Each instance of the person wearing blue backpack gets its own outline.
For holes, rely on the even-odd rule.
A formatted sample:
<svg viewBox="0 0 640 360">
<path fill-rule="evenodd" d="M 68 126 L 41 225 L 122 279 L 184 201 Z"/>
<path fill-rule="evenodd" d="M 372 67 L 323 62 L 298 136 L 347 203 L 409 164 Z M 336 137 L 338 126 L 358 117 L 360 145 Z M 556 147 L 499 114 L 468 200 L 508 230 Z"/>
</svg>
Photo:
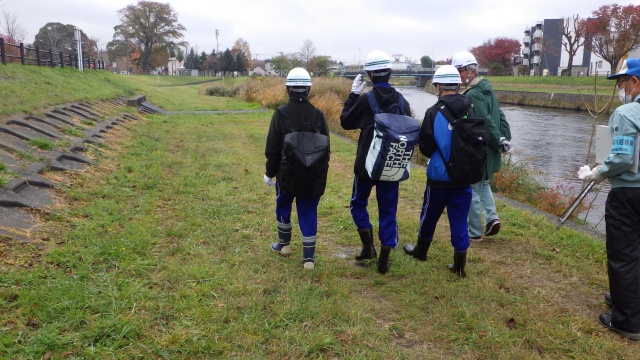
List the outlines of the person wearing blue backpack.
<svg viewBox="0 0 640 360">
<path fill-rule="evenodd" d="M 389 258 L 391 250 L 398 246 L 397 211 L 399 192 L 399 181 L 387 181 L 373 180 L 369 175 L 365 166 L 370 145 L 374 135 L 375 114 L 371 107 L 368 96 L 361 96 L 366 83 L 360 74 L 354 80 L 349 98 L 345 102 L 340 118 L 342 128 L 346 130 L 360 130 L 354 167 L 354 177 L 350 206 L 351 214 L 359 235 L 362 245 L 362 251 L 354 258 L 358 260 L 375 259 L 377 255 L 374 243 L 373 227 L 370 221 L 367 209 L 368 201 L 372 188 L 376 186 L 376 197 L 378 205 L 379 219 L 379 237 L 381 244 L 381 251 L 378 260 L 377 269 L 379 273 L 386 274 L 389 268 Z M 398 111 L 398 103 L 402 100 L 404 107 L 401 111 L 404 115 L 412 116 L 410 106 L 389 82 L 392 67 L 390 58 L 384 51 L 376 50 L 368 54 L 365 63 L 364 69 L 373 86 L 372 93 L 380 109 L 385 113 Z"/>
<path fill-rule="evenodd" d="M 463 117 L 473 118 L 474 114 L 469 100 L 463 95 L 459 93 L 461 78 L 456 68 L 451 65 L 442 65 L 434 74 L 431 86 L 438 98 L 437 102 L 426 111 L 422 125 L 418 142 L 421 153 L 430 159 L 427 169 L 427 181 L 420 219 L 417 242 L 415 246 L 407 244 L 403 245 L 404 253 L 424 262 L 427 258 L 427 253 L 432 242 L 437 224 L 446 207 L 450 226 L 451 243 L 454 248 L 454 263 L 448 267 L 454 273 L 461 277 L 467 277 L 465 272 L 467 253 L 470 243 L 469 239 L 467 218 L 471 204 L 472 194 L 471 184 L 467 181 L 454 180 L 448 172 L 445 159 L 450 159 L 452 151 L 452 122 Z"/>
</svg>

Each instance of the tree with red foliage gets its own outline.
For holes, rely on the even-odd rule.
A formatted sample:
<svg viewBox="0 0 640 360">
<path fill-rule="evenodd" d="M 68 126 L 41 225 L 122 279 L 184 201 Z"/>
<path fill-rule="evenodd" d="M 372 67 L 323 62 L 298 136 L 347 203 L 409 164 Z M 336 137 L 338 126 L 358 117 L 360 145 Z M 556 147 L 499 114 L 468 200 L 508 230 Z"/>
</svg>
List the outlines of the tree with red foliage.
<svg viewBox="0 0 640 360">
<path fill-rule="evenodd" d="M 617 4 L 611 5 L 604 5 L 592 12 L 595 19 L 587 22 L 587 34 L 592 35 L 593 51 L 610 64 L 613 73 L 618 69 L 618 64 L 632 51 L 640 47 L 640 11 L 640 5 L 635 5 L 621 6 Z"/>
<path fill-rule="evenodd" d="M 513 61 L 514 57 L 519 55 L 521 50 L 521 45 L 519 41 L 515 39 L 503 37 L 499 37 L 494 39 L 485 41 L 482 45 L 472 48 L 470 51 L 476 58 L 480 66 L 485 67 L 490 67 L 493 65 L 500 65 L 503 69 L 513 65 Z"/>
</svg>

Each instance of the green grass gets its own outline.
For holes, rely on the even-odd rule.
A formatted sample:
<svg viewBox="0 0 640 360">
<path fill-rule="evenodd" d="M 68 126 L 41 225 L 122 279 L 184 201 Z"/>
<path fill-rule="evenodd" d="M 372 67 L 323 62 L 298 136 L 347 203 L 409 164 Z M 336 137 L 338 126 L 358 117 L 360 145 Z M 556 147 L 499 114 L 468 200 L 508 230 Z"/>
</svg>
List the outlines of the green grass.
<svg viewBox="0 0 640 360">
<path fill-rule="evenodd" d="M 42 216 L 45 221 L 29 244 L 0 238 L 0 358 L 188 358 L 234 358 L 279 359 L 283 358 L 412 359 L 424 358 L 499 359 L 547 359 L 636 358 L 640 345 L 628 342 L 597 324 L 597 314 L 606 309 L 602 299 L 607 288 L 605 243 L 567 228 L 557 230 L 551 221 L 497 201 L 503 227 L 499 235 L 471 246 L 465 279 L 458 279 L 445 268 L 452 259 L 446 218 L 441 219 L 427 262 L 417 262 L 397 249 L 392 252 L 390 273 L 377 275 L 374 262 L 358 266 L 353 259 L 359 248 L 359 240 L 348 210 L 355 145 L 334 135 L 328 188 L 320 203 L 316 270 L 304 271 L 301 265 L 301 241 L 294 210 L 293 255 L 283 259 L 268 248 L 276 238 L 274 190 L 263 185 L 264 143 L 271 113 L 249 114 L 147 116 L 148 121 L 129 123 L 126 128 L 107 133 L 106 145 L 96 156 L 96 165 L 88 171 L 68 175 L 69 190 L 61 197 L 56 215 Z M 415 242 L 425 182 L 424 170 L 415 168 L 409 180 L 402 183 L 398 217 L 400 244 Z M 373 223 L 377 222 L 376 200 L 369 203 Z"/>
<path fill-rule="evenodd" d="M 28 141 L 29 144 L 39 149 L 48 151 L 52 150 L 56 147 L 55 146 L 54 142 L 50 140 L 42 138 L 35 138 Z"/>
<path fill-rule="evenodd" d="M 134 88 L 128 84 L 116 80 L 116 76 L 105 71 L 89 70 L 81 72 L 73 68 L 54 69 L 46 67 L 26 66 L 16 64 L 0 65 L 0 98 L 2 102 L 0 109 L 0 117 L 13 114 L 38 112 L 47 107 L 70 102 L 105 99 L 109 99 L 119 96 L 128 96 L 134 94 Z"/>
<path fill-rule="evenodd" d="M 492 86 L 495 90 L 506 90 L 519 91 L 542 92 L 571 93 L 575 94 L 580 93 L 584 95 L 593 95 L 595 90 L 598 95 L 610 95 L 614 94 L 615 81 L 607 80 L 604 76 L 590 77 L 566 77 L 550 76 L 542 77 L 538 76 L 534 77 L 526 76 L 515 77 L 511 76 L 494 76 L 486 78 L 491 82 Z"/>
<path fill-rule="evenodd" d="M 85 135 L 82 128 L 80 127 L 76 127 L 68 126 L 60 129 L 61 132 L 65 134 L 77 137 L 84 137 Z"/>
</svg>

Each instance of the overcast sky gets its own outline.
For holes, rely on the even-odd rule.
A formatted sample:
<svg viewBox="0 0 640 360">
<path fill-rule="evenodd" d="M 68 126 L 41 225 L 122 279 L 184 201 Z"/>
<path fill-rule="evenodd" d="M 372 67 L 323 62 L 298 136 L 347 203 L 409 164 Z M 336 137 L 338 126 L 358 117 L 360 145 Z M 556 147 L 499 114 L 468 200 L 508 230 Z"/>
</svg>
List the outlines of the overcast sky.
<svg viewBox="0 0 640 360">
<path fill-rule="evenodd" d="M 316 46 L 316 55 L 326 55 L 346 64 L 363 62 L 368 52 L 379 49 L 390 54 L 399 54 L 417 61 L 426 54 L 438 61 L 450 57 L 457 51 L 469 49 L 495 37 L 508 37 L 522 41 L 525 27 L 547 18 L 564 18 L 577 14 L 584 18 L 591 16 L 592 12 L 603 5 L 616 3 L 599 0 L 541 0 L 530 2 L 514 0 L 425 1 L 417 0 L 332 0 L 310 1 L 275 0 L 267 1 L 243 0 L 171 0 L 167 1 L 177 13 L 179 22 L 186 27 L 185 40 L 200 52 L 209 53 L 217 47 L 221 51 L 232 47 L 236 39 L 242 38 L 249 43 L 253 58 L 262 60 L 282 53 L 298 52 L 307 38 Z M 138 2 L 130 0 L 0 0 L 0 11 L 11 13 L 28 33 L 24 43 L 31 43 L 40 28 L 48 22 L 57 22 L 79 26 L 90 38 L 97 38 L 102 49 L 113 38 L 113 26 L 119 24 L 118 10 Z M 640 4 L 640 0 L 617 2 L 621 5 Z M 219 33 L 216 43 L 216 29 Z"/>
</svg>

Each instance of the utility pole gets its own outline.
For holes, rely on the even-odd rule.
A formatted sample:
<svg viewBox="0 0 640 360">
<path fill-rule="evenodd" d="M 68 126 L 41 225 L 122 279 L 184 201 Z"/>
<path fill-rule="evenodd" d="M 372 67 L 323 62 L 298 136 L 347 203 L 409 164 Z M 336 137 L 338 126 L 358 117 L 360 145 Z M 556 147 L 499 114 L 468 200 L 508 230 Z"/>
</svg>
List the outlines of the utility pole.
<svg viewBox="0 0 640 360">
<path fill-rule="evenodd" d="M 216 54 L 220 53 L 219 52 L 218 46 L 218 42 L 219 30 L 216 29 L 215 31 L 216 39 Z"/>
<path fill-rule="evenodd" d="M 78 69 L 83 72 L 83 67 L 82 48 L 82 44 L 81 31 L 79 28 L 75 28 L 76 48 L 77 52 L 78 64 Z"/>
</svg>

